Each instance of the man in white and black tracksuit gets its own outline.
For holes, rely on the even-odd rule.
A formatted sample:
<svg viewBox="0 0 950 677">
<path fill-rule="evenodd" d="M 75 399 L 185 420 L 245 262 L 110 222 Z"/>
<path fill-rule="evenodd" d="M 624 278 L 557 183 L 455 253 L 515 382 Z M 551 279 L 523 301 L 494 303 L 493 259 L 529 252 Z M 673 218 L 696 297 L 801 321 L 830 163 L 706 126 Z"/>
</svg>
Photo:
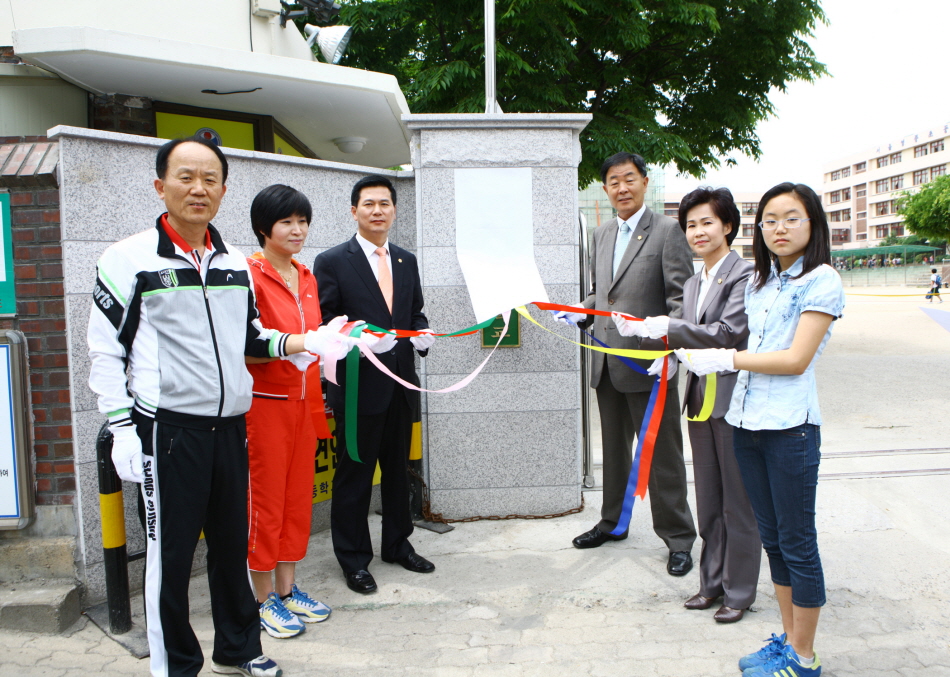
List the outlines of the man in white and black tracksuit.
<svg viewBox="0 0 950 677">
<path fill-rule="evenodd" d="M 247 511 L 248 467 L 244 415 L 250 408 L 252 379 L 245 366 L 245 356 L 289 358 L 304 362 L 347 345 L 350 340 L 333 330 L 291 336 L 261 327 L 245 256 L 223 241 L 210 223 L 226 190 L 227 160 L 215 144 L 199 139 L 170 141 L 157 152 L 155 186 L 167 209 L 152 228 L 110 246 L 99 260 L 88 334 L 91 361 L 90 386 L 99 396 L 99 410 L 108 415 L 114 438 L 113 459 L 121 478 L 142 483 L 147 535 L 145 599 L 152 674 L 157 677 L 197 675 L 203 664 L 202 651 L 188 620 L 188 588 L 193 556 L 202 529 L 205 534 L 214 631 L 213 670 L 218 673 L 276 677 L 282 672 L 275 662 L 262 655 L 258 606 L 247 575 Z"/>
</svg>

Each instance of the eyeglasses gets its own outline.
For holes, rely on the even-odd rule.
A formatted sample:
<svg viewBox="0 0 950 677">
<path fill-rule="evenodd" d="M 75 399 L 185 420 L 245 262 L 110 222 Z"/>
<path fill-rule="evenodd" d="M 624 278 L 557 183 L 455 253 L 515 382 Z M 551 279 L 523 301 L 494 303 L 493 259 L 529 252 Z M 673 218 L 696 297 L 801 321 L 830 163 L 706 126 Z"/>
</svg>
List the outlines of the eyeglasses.
<svg viewBox="0 0 950 677">
<path fill-rule="evenodd" d="M 792 229 L 799 228 L 802 224 L 811 220 L 810 218 L 789 218 L 781 220 L 768 220 L 758 223 L 757 226 L 763 230 L 775 230 L 779 225 L 783 225 L 786 229 Z"/>
</svg>

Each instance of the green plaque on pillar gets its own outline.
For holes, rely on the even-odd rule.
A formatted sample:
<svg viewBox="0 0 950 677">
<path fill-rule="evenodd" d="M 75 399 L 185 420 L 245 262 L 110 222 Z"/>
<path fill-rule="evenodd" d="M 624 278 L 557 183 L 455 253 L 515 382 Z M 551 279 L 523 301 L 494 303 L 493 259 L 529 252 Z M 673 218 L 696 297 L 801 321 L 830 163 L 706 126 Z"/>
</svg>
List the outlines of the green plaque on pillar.
<svg viewBox="0 0 950 677">
<path fill-rule="evenodd" d="M 0 316 L 13 316 L 16 312 L 15 275 L 14 275 L 10 199 L 10 193 L 1 193 L 0 198 L 0 242 L 2 242 L 2 257 L 0 273 Z"/>
<path fill-rule="evenodd" d="M 520 315 L 513 309 L 510 313 L 508 328 L 507 332 L 499 344 L 499 338 L 504 327 L 504 322 L 502 315 L 498 315 L 494 321 L 489 327 L 482 329 L 482 348 L 494 348 L 498 343 L 500 348 L 517 348 L 521 346 L 520 329 Z"/>
</svg>

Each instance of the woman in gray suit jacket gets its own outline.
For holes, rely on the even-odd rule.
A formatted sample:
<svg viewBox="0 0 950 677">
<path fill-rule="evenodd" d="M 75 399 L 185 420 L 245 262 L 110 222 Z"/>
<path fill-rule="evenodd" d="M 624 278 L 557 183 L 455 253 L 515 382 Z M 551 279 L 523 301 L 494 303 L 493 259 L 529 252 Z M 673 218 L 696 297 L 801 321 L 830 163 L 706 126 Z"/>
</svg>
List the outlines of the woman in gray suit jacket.
<svg viewBox="0 0 950 677">
<path fill-rule="evenodd" d="M 733 372 L 718 374 L 714 408 L 707 421 L 688 421 L 695 480 L 699 532 L 703 542 L 700 564 L 700 591 L 684 603 L 688 609 L 709 609 L 721 595 L 723 604 L 714 616 L 716 622 L 727 623 L 739 621 L 755 599 L 761 559 L 761 544 L 754 515 L 739 471 L 733 449 L 733 428 L 725 421 L 737 375 Z M 703 268 L 684 284 L 682 319 L 650 316 L 643 321 L 651 339 L 666 336 L 671 348 L 746 348 L 748 334 L 748 320 L 744 305 L 744 291 L 754 266 L 729 249 L 739 230 L 740 216 L 730 191 L 724 188 L 714 189 L 701 187 L 686 195 L 680 203 L 679 221 L 692 251 L 703 259 Z M 691 419 L 699 414 L 704 400 L 706 380 L 688 371 L 683 408 Z M 622 334 L 631 322 L 615 315 L 615 321 Z"/>
</svg>

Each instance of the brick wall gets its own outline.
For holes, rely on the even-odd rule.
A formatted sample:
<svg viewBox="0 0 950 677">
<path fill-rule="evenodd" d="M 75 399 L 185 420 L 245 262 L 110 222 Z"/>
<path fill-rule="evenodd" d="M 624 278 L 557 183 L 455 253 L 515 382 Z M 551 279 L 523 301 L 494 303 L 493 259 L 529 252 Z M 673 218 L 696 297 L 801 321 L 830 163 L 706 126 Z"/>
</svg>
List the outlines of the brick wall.
<svg viewBox="0 0 950 677">
<path fill-rule="evenodd" d="M 41 505 L 73 504 L 76 493 L 76 481 L 74 468 L 63 278 L 63 269 L 58 188 L 55 176 L 55 164 L 58 158 L 58 144 L 48 142 L 44 137 L 0 138 L 0 190 L 10 194 L 17 304 L 16 318 L 0 318 L 0 328 L 21 330 L 27 337 L 34 423 L 37 491 L 37 503 Z"/>
<path fill-rule="evenodd" d="M 122 95 L 97 95 L 89 94 L 90 105 L 89 112 L 89 126 L 93 129 L 118 132 L 152 137 L 156 136 L 156 122 L 151 100 L 147 98 Z"/>
</svg>

